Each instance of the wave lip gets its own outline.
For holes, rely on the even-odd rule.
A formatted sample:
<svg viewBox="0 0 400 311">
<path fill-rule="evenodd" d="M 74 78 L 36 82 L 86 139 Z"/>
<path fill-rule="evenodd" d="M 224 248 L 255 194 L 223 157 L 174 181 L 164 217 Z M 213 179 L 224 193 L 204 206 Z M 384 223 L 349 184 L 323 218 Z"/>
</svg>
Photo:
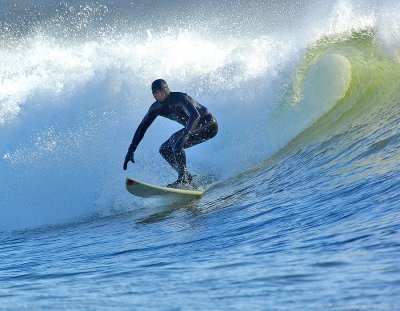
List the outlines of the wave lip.
<svg viewBox="0 0 400 311">
<path fill-rule="evenodd" d="M 316 63 L 309 69 L 305 76 L 302 89 L 302 100 L 304 108 L 308 110 L 312 115 L 317 113 L 320 115 L 324 114 L 332 108 L 340 99 L 344 98 L 351 82 L 351 65 L 347 58 L 338 54 L 329 54 L 318 59 Z"/>
</svg>

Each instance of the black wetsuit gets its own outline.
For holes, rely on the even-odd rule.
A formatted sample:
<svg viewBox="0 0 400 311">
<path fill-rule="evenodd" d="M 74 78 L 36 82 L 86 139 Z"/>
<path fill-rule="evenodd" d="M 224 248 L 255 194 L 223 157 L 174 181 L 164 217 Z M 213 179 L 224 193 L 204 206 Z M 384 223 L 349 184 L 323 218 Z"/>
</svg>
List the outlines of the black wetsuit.
<svg viewBox="0 0 400 311">
<path fill-rule="evenodd" d="M 186 166 L 186 157 L 184 149 L 189 148 L 214 137 L 218 131 L 218 125 L 216 120 L 207 108 L 197 102 L 192 98 L 186 94 L 178 92 L 170 92 L 163 102 L 154 102 L 149 109 L 147 113 L 138 127 L 132 140 L 131 149 L 134 151 L 144 136 L 145 132 L 156 118 L 156 117 L 161 116 L 177 122 L 184 126 L 184 128 L 175 133 L 166 141 L 160 146 L 160 153 L 167 162 L 177 171 L 180 179 L 187 171 Z"/>
</svg>

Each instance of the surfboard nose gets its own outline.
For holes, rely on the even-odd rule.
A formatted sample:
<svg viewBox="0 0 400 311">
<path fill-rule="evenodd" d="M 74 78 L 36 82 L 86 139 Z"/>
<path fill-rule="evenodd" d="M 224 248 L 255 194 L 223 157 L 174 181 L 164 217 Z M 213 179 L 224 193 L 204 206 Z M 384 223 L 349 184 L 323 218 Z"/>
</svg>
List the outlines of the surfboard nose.
<svg viewBox="0 0 400 311">
<path fill-rule="evenodd" d="M 126 185 L 130 185 L 128 186 L 132 185 L 136 185 L 139 184 L 135 181 L 129 178 L 127 178 L 126 181 Z"/>
</svg>

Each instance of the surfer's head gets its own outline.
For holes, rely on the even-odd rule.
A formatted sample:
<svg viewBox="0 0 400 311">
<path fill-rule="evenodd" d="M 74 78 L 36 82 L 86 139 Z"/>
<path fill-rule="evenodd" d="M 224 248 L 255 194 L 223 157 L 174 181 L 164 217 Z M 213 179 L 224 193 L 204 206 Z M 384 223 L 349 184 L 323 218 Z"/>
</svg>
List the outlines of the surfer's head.
<svg viewBox="0 0 400 311">
<path fill-rule="evenodd" d="M 161 102 L 165 100 L 165 98 L 169 96 L 170 92 L 169 88 L 165 80 L 161 79 L 158 79 L 153 82 L 151 87 L 154 98 L 158 101 Z"/>
</svg>

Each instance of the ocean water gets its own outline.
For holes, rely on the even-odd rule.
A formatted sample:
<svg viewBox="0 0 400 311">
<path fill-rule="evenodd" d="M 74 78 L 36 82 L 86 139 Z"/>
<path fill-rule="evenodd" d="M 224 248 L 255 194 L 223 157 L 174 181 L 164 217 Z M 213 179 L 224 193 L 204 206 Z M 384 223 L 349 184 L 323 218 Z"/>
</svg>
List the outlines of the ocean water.
<svg viewBox="0 0 400 311">
<path fill-rule="evenodd" d="M 400 30 L 398 1 L 310 1 L 194 1 L 68 2 L 4 0 L 0 7 L 0 310 L 400 310 Z M 122 164 L 133 133 L 153 100 L 149 85 L 157 78 L 165 78 L 173 91 L 184 91 L 208 107 L 217 117 L 220 131 L 214 139 L 188 150 L 188 166 L 206 192 L 201 199 L 189 201 L 135 198 L 124 189 L 126 176 L 164 185 L 177 178 L 158 153 L 159 146 L 180 126 L 158 118 L 149 130 L 135 154 L 136 163 L 123 172 Z"/>
</svg>

